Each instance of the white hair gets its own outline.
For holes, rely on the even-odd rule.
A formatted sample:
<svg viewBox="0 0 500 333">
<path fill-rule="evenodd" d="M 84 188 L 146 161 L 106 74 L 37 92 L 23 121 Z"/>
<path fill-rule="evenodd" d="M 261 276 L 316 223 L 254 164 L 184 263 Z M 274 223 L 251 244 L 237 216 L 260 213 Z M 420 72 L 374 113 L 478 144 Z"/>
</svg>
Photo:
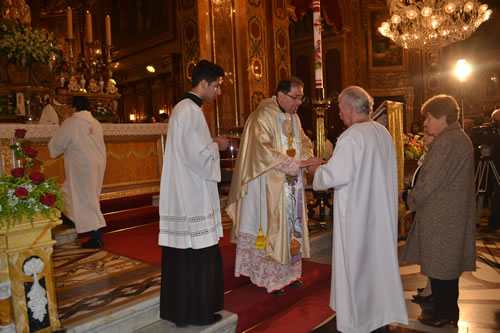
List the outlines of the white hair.
<svg viewBox="0 0 500 333">
<path fill-rule="evenodd" d="M 341 93 L 339 97 L 339 104 L 344 105 L 351 105 L 357 113 L 365 113 L 369 115 L 372 111 L 373 105 L 373 99 L 365 90 L 358 86 L 351 86 L 344 89 Z"/>
</svg>

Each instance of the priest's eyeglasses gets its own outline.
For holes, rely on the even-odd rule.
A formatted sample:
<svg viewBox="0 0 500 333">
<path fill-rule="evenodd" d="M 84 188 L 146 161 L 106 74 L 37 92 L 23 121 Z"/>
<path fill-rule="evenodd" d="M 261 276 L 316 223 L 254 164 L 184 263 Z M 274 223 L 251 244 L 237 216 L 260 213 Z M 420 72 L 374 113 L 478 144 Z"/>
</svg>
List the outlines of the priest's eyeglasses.
<svg viewBox="0 0 500 333">
<path fill-rule="evenodd" d="M 303 102 L 305 98 L 305 96 L 301 95 L 293 96 L 288 94 L 284 94 L 296 101 L 300 101 Z"/>
</svg>

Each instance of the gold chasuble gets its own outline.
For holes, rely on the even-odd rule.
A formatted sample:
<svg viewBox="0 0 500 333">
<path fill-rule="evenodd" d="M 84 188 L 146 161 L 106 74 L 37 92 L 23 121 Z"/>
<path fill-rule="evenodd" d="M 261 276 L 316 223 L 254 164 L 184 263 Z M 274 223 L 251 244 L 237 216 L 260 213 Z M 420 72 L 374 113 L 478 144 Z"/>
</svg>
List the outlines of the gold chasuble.
<svg viewBox="0 0 500 333">
<path fill-rule="evenodd" d="M 242 136 L 236 164 L 233 174 L 226 211 L 233 221 L 233 226 L 231 234 L 231 242 L 237 243 L 241 225 L 242 202 L 249 193 L 249 183 L 257 181 L 257 194 L 252 194 L 257 201 L 257 219 L 264 219 L 268 222 L 255 221 L 264 228 L 263 232 L 266 238 L 265 255 L 268 260 L 287 265 L 310 255 L 304 188 L 302 184 L 302 172 L 299 168 L 297 176 L 287 175 L 276 168 L 288 159 L 305 160 L 312 157 L 312 144 L 303 131 L 298 115 L 285 113 L 280 109 L 275 96 L 262 101 L 258 108 L 248 117 Z M 260 213 L 258 210 L 262 207 L 266 207 Z M 261 190 L 259 195 L 259 185 Z"/>
<path fill-rule="evenodd" d="M 71 110 L 69 106 L 65 105 L 57 105 L 53 103 L 49 104 L 53 107 L 57 114 L 59 119 L 59 125 L 61 125 L 64 121 L 66 119 L 72 116 L 71 111 Z"/>
</svg>

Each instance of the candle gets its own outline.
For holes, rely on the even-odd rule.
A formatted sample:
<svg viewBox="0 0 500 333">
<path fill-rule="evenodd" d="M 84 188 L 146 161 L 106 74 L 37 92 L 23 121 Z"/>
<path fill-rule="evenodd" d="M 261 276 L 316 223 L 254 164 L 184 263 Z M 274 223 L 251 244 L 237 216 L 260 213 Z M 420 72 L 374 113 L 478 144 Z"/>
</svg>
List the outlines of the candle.
<svg viewBox="0 0 500 333">
<path fill-rule="evenodd" d="M 72 14 L 72 10 L 69 6 L 66 10 L 67 28 L 67 39 L 73 39 L 73 31 Z"/>
<path fill-rule="evenodd" d="M 321 44 L 322 44 L 321 37 L 321 19 L 320 0 L 313 0 L 312 5 L 313 3 L 313 22 L 314 44 L 314 52 L 315 74 L 315 89 L 322 89 L 323 87 L 322 59 L 322 55 Z"/>
<path fill-rule="evenodd" d="M 106 37 L 106 44 L 107 46 L 111 46 L 112 45 L 111 40 L 111 26 L 110 17 L 108 14 L 105 19 Z"/>
<path fill-rule="evenodd" d="M 92 19 L 91 14 L 88 10 L 86 13 L 86 39 L 87 43 L 91 43 L 93 42 L 92 31 Z"/>
</svg>

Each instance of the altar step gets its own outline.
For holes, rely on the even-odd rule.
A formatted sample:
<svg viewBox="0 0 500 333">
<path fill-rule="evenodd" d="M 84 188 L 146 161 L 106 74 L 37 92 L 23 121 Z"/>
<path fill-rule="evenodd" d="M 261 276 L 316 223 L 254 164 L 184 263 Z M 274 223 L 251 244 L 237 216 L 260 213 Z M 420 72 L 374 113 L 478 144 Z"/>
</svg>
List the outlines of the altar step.
<svg viewBox="0 0 500 333">
<path fill-rule="evenodd" d="M 100 201 L 101 209 L 107 225 L 101 232 L 105 233 L 158 221 L 159 215 L 158 207 L 153 205 L 153 197 L 159 193 L 149 193 L 143 194 L 103 200 Z M 59 246 L 60 245 L 74 242 L 77 238 L 88 237 L 88 233 L 77 234 L 75 229 L 62 224 L 53 229 L 53 237 Z"/>
<path fill-rule="evenodd" d="M 177 328 L 173 323 L 159 319 L 159 292 L 155 292 L 145 299 L 131 303 L 126 303 L 111 312 L 98 317 L 92 316 L 83 320 L 64 325 L 68 333 L 126 333 L 130 332 L 145 333 L 167 332 L 172 333 L 192 333 L 196 332 L 213 333 L 232 333 L 237 331 L 238 315 L 226 310 L 221 311 L 222 320 L 212 325 L 206 326 L 191 326 L 184 328 Z M 311 255 L 316 260 L 322 256 L 327 256 L 331 248 L 331 225 L 324 230 L 312 232 L 310 238 Z M 283 313 L 291 310 L 295 305 L 299 306 L 304 301 L 308 302 L 309 297 L 314 297 L 329 284 L 329 275 L 323 273 L 318 283 L 307 282 L 303 287 L 310 290 L 298 304 L 290 305 L 282 305 L 275 314 L 279 320 L 283 320 Z M 248 289 L 251 289 L 252 285 L 246 285 L 234 290 L 229 294 L 235 304 L 238 300 L 238 295 L 248 293 Z M 315 268 L 308 275 L 319 274 Z M 269 324 L 266 317 L 264 327 Z M 251 306 L 246 311 L 253 311 Z M 290 294 L 297 290 L 289 290 Z M 305 279 L 310 280 L 310 275 Z"/>
</svg>

